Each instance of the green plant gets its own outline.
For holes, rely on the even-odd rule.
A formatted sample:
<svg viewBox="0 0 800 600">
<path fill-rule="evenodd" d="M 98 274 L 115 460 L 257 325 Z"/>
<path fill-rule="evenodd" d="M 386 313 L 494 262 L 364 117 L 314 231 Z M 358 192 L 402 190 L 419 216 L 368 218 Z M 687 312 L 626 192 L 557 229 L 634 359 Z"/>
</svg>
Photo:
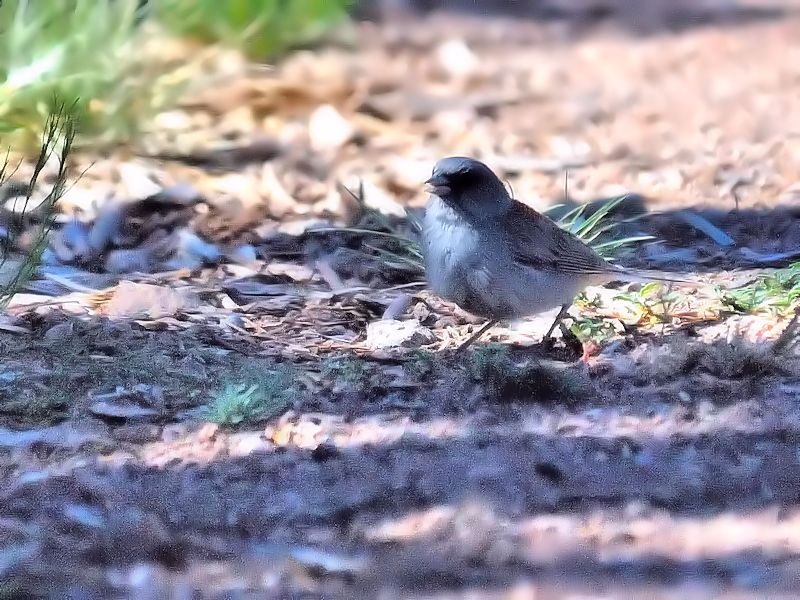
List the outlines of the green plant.
<svg viewBox="0 0 800 600">
<path fill-rule="evenodd" d="M 375 238 L 373 243 L 361 242 L 364 248 L 379 256 L 385 267 L 406 271 L 411 277 L 422 277 L 424 273 L 424 259 L 421 247 L 418 242 L 399 230 L 396 223 L 391 221 L 379 211 L 366 205 L 363 181 L 361 181 L 356 193 L 342 185 L 340 191 L 349 195 L 359 205 L 363 215 L 360 222 L 361 226 L 340 228 L 328 227 L 313 229 L 308 233 L 319 234 L 344 233 Z M 413 235 L 419 236 L 423 225 L 413 211 L 406 209 L 406 220 Z"/>
<path fill-rule="evenodd" d="M 133 53 L 132 36 L 137 3 L 130 0 L 65 0 L 61 2 L 35 2 L 27 0 L 5 0 L 0 7 L 0 131 L 6 134 L 21 134 L 16 144 L 27 145 L 37 136 L 48 115 L 56 110 L 56 98 L 76 98 L 75 114 L 80 116 L 82 128 L 91 128 L 101 113 L 125 111 L 131 98 L 124 91 L 126 84 L 119 78 Z"/>
<path fill-rule="evenodd" d="M 367 362 L 360 358 L 348 357 L 327 358 L 322 365 L 321 371 L 323 376 L 331 377 L 338 383 L 353 384 L 362 383 L 367 375 L 368 367 Z"/>
<path fill-rule="evenodd" d="M 168 30 L 179 35 L 195 37 L 207 42 L 217 42 L 240 49 L 253 58 L 264 59 L 297 46 L 315 41 L 333 25 L 345 19 L 352 0 L 228 0 L 221 2 L 214 0 L 156 0 L 151 3 L 155 19 Z"/>
<path fill-rule="evenodd" d="M 16 291 L 26 284 L 38 266 L 42 252 L 46 244 L 46 239 L 53 223 L 56 203 L 65 191 L 67 174 L 66 163 L 71 151 L 76 132 L 74 119 L 70 108 L 61 105 L 47 117 L 45 124 L 38 156 L 33 168 L 33 172 L 27 184 L 24 198 L 19 209 L 14 211 L 13 220 L 20 221 L 28 217 L 32 196 L 36 191 L 41 173 L 51 158 L 55 158 L 55 179 L 50 190 L 34 209 L 37 214 L 38 225 L 33 231 L 32 239 L 27 245 L 24 256 L 19 257 L 12 254 L 17 237 L 15 230 L 11 227 L 0 243 L 0 309 L 4 308 Z M 4 182 L 8 162 L 7 158 L 0 170 L 0 185 Z"/>
<path fill-rule="evenodd" d="M 222 388 L 212 393 L 211 399 L 202 412 L 203 417 L 212 422 L 224 425 L 236 425 L 247 422 L 255 422 L 275 416 L 287 409 L 290 404 L 290 398 L 294 394 L 293 379 L 291 370 L 285 368 L 263 373 L 258 382 L 227 381 Z"/>
<path fill-rule="evenodd" d="M 347 2 L 343 0 L 154 0 L 143 5 L 139 0 L 5 0 L 0 3 L 0 132 L 20 151 L 33 147 L 49 114 L 58 109 L 54 98 L 75 99 L 74 114 L 80 125 L 79 145 L 115 144 L 134 140 L 144 122 L 169 107 L 191 86 L 201 86 L 207 78 L 202 62 L 215 54 L 213 47 L 190 55 L 187 47 L 176 57 L 166 33 L 190 36 L 209 42 L 221 42 L 262 58 L 312 40 L 346 15 Z"/>
<path fill-rule="evenodd" d="M 740 313 L 749 313 L 766 312 L 773 315 L 781 315 L 792 311 L 798 304 L 797 300 L 800 295 L 800 261 L 786 267 L 758 277 L 753 283 L 737 288 L 723 291 L 718 290 L 722 303 L 734 311 Z"/>
<path fill-rule="evenodd" d="M 590 342 L 599 345 L 611 339 L 616 333 L 614 327 L 605 319 L 598 317 L 572 317 L 573 322 L 569 330 L 583 344 Z"/>
<path fill-rule="evenodd" d="M 636 242 L 653 239 L 653 236 L 634 236 L 603 242 L 596 241 L 602 234 L 607 233 L 614 227 L 615 222 L 610 219 L 610 213 L 621 203 L 626 200 L 627 196 L 623 195 L 611 199 L 606 202 L 588 217 L 583 216 L 588 205 L 581 205 L 569 211 L 557 220 L 559 226 L 575 235 L 585 243 L 589 245 L 602 256 L 607 257 L 612 255 L 618 249 Z M 547 210 L 554 210 L 561 205 L 554 205 Z"/>
<path fill-rule="evenodd" d="M 602 299 L 599 294 L 595 294 L 594 296 L 590 298 L 585 291 L 583 291 L 578 293 L 573 302 L 573 305 L 576 306 L 588 308 L 599 308 L 602 304 Z"/>
<path fill-rule="evenodd" d="M 473 378 L 478 381 L 484 381 L 491 376 L 500 373 L 506 374 L 510 366 L 510 362 L 508 346 L 504 344 L 495 342 L 483 344 L 477 346 L 471 356 L 471 370 Z"/>
<path fill-rule="evenodd" d="M 685 294 L 659 282 L 652 282 L 642 286 L 637 290 L 629 291 L 616 295 L 614 299 L 628 303 L 645 316 L 650 323 L 665 323 L 669 321 L 676 306 L 686 298 Z"/>
<path fill-rule="evenodd" d="M 170 108 L 189 87 L 200 87 L 210 80 L 204 64 L 218 52 L 213 47 L 197 52 L 197 47 L 178 46 L 146 7 L 161 6 L 161 0 L 143 6 L 139 0 L 4 0 L 0 5 L 0 131 L 17 150 L 26 151 L 34 146 L 47 116 L 57 108 L 54 98 L 75 99 L 73 115 L 78 122 L 81 134 L 77 145 L 106 145 L 135 140 L 143 124 L 160 112 Z M 213 19 L 213 7 L 225 7 L 230 3 L 198 0 L 191 2 Z M 291 36 L 291 27 L 285 35 Z"/>
</svg>

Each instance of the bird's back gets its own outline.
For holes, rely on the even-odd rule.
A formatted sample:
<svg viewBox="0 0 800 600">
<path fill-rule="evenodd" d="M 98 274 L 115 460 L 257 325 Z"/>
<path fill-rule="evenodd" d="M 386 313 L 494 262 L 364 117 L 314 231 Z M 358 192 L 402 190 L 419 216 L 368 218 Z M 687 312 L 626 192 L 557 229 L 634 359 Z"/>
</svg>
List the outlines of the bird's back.
<svg viewBox="0 0 800 600">
<path fill-rule="evenodd" d="M 578 275 L 602 275 L 613 271 L 613 267 L 591 248 L 571 233 L 562 229 L 550 219 L 521 202 L 515 201 L 505 218 L 504 228 L 511 243 L 511 252 L 515 261 L 522 265 L 541 270 Z"/>
</svg>

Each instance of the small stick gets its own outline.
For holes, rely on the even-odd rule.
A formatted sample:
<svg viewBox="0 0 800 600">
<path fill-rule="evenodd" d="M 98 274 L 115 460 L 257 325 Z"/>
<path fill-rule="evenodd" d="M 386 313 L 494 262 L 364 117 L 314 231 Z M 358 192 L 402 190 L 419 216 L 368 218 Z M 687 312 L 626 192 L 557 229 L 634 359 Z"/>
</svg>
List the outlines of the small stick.
<svg viewBox="0 0 800 600">
<path fill-rule="evenodd" d="M 491 319 L 486 323 L 475 333 L 465 342 L 458 347 L 455 354 L 460 354 L 470 346 L 474 342 L 479 338 L 490 328 L 498 323 L 498 320 Z"/>
</svg>

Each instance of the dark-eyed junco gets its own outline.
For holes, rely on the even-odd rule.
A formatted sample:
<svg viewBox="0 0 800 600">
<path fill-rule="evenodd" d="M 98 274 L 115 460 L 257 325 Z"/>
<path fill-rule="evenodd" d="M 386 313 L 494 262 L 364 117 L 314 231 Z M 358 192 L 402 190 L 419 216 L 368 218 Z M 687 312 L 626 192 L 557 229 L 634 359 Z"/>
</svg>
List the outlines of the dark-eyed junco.
<svg viewBox="0 0 800 600">
<path fill-rule="evenodd" d="M 471 313 L 488 319 L 487 323 L 458 349 L 464 349 L 500 320 L 524 317 L 558 307 L 562 309 L 546 336 L 547 340 L 573 301 L 574 297 L 587 286 L 604 284 L 614 280 L 645 280 L 660 279 L 610 264 L 575 236 L 562 229 L 547 217 L 511 197 L 503 183 L 484 163 L 466 157 L 448 157 L 437 162 L 426 184 L 431 195 L 426 208 L 423 232 L 423 249 L 429 286 L 437 294 Z"/>
</svg>

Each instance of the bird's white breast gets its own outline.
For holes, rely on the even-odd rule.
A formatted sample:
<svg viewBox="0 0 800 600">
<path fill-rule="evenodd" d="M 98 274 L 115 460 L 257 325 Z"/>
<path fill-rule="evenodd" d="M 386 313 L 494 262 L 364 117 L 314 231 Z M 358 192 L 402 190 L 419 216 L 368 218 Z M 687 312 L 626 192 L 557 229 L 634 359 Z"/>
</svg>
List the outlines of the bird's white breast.
<svg viewBox="0 0 800 600">
<path fill-rule="evenodd" d="M 423 236 L 427 280 L 431 289 L 437 294 L 458 303 L 466 291 L 463 289 L 466 272 L 470 267 L 476 266 L 479 241 L 478 233 L 459 215 L 437 197 L 432 196 L 426 208 Z"/>
<path fill-rule="evenodd" d="M 432 196 L 426 209 L 423 232 L 426 273 L 429 285 L 434 293 L 457 304 L 466 310 L 488 318 L 515 318 L 542 312 L 572 301 L 575 295 L 591 282 L 592 277 L 541 270 L 522 265 L 515 261 L 506 235 L 489 216 L 481 226 L 484 235 L 478 234 L 478 228 L 437 197 Z"/>
</svg>

